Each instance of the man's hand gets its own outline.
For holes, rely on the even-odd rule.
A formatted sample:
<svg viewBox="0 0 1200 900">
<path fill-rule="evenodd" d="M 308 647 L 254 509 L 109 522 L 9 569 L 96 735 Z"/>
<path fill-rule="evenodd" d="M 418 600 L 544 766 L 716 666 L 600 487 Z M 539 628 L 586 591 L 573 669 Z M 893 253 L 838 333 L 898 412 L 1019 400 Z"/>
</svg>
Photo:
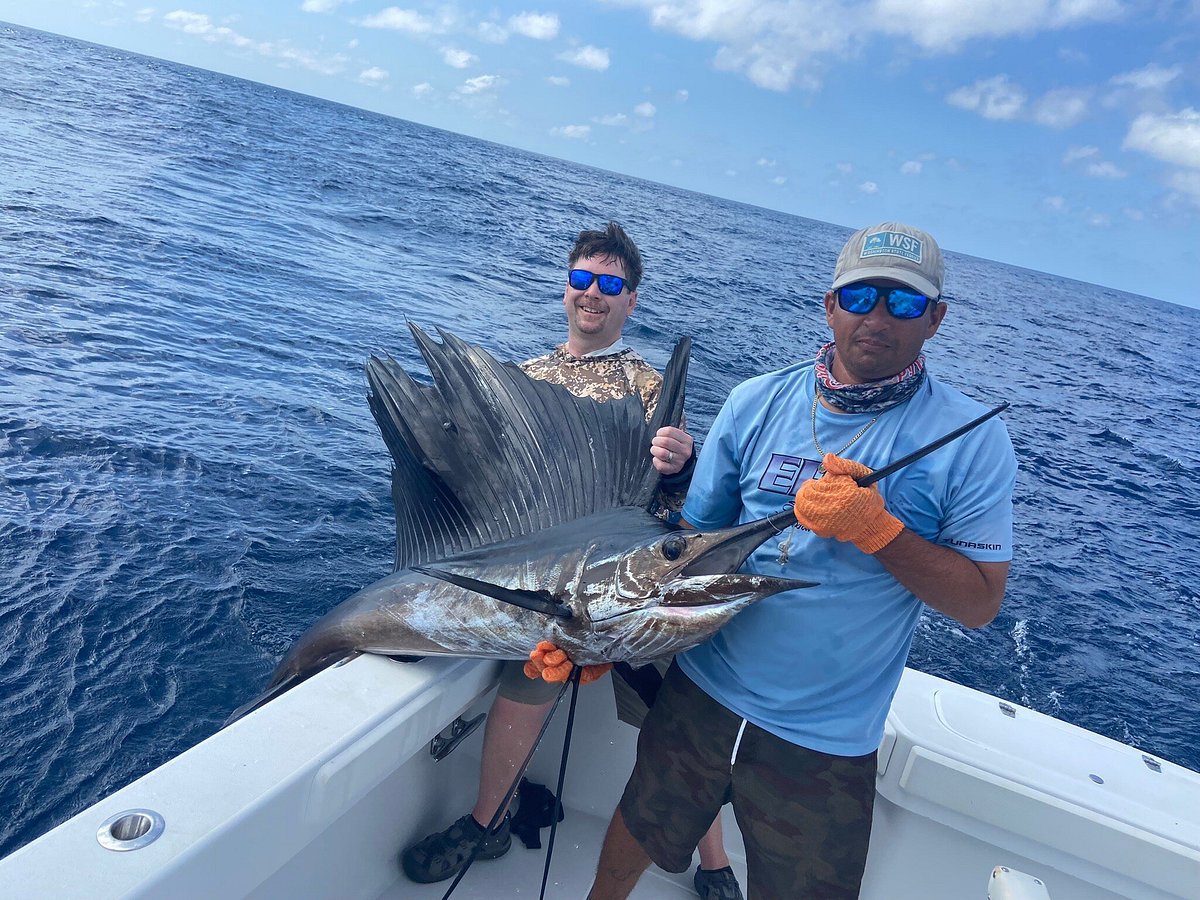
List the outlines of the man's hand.
<svg viewBox="0 0 1200 900">
<path fill-rule="evenodd" d="M 540 678 L 548 682 L 563 682 L 568 679 L 574 666 L 565 652 L 549 641 L 540 641 L 535 649 L 530 654 L 530 661 L 524 664 L 524 674 L 531 679 Z M 580 680 L 580 684 L 587 684 L 600 678 L 612 668 L 612 663 L 584 666 Z"/>
<path fill-rule="evenodd" d="M 886 511 L 881 494 L 874 485 L 868 488 L 859 487 L 854 479 L 869 474 L 872 470 L 857 462 L 826 453 L 823 463 L 827 475 L 819 479 L 806 481 L 797 493 L 794 508 L 797 521 L 819 536 L 852 543 L 865 553 L 874 554 L 892 542 L 904 529 L 903 523 Z"/>
<path fill-rule="evenodd" d="M 694 442 L 690 434 L 680 428 L 669 426 L 664 426 L 658 430 L 651 444 L 652 461 L 655 468 L 661 475 L 668 476 L 676 474 L 684 468 L 694 452 Z"/>
</svg>

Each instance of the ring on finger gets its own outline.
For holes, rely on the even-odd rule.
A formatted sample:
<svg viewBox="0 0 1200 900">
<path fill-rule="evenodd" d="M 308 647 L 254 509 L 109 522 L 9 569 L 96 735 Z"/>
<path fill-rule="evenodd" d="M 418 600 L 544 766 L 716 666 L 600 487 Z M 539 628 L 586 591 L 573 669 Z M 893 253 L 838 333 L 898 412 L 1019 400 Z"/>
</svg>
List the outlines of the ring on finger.
<svg viewBox="0 0 1200 900">
<path fill-rule="evenodd" d="M 674 454 L 672 450 L 668 450 L 667 457 L 667 462 L 672 463 L 674 458 Z"/>
</svg>

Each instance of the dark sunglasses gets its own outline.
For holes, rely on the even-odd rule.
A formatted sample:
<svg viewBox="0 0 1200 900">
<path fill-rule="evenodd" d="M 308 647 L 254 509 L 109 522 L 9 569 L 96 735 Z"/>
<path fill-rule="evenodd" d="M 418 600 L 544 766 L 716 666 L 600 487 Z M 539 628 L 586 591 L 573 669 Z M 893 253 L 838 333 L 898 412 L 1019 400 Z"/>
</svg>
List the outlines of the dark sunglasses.
<svg viewBox="0 0 1200 900">
<path fill-rule="evenodd" d="M 905 287 L 879 287 L 864 283 L 855 283 L 836 289 L 839 306 L 844 310 L 854 314 L 865 315 L 873 311 L 880 298 L 884 299 L 888 312 L 894 317 L 902 319 L 914 319 L 923 315 L 931 302 L 931 298 Z"/>
<path fill-rule="evenodd" d="M 626 281 L 622 277 L 609 274 L 598 274 L 582 269 L 571 269 L 568 274 L 568 283 L 573 289 L 581 291 L 587 290 L 595 280 L 598 284 L 599 290 L 602 294 L 612 296 L 619 295 L 626 286 Z"/>
</svg>

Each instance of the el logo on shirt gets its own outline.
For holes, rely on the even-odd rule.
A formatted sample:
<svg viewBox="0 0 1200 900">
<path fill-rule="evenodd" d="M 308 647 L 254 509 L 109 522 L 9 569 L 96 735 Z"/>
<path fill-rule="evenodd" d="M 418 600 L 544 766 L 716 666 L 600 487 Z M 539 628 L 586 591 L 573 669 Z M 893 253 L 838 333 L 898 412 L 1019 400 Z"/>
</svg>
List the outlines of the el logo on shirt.
<svg viewBox="0 0 1200 900">
<path fill-rule="evenodd" d="M 788 495 L 794 495 L 800 482 L 814 477 L 820 465 L 819 461 L 776 453 L 771 458 L 769 463 L 759 482 L 759 490 Z"/>
</svg>

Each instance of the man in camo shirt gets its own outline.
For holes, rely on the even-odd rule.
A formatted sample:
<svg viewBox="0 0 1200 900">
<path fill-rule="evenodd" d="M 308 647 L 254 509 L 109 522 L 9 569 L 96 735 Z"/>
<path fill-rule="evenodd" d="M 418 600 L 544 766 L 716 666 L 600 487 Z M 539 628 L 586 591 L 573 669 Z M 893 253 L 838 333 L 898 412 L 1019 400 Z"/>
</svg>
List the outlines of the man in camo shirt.
<svg viewBox="0 0 1200 900">
<path fill-rule="evenodd" d="M 526 361 L 521 367 L 530 377 L 562 385 L 572 393 L 602 402 L 639 393 L 649 421 L 660 397 L 662 377 L 622 339 L 623 325 L 637 304 L 637 288 L 644 270 L 637 247 L 619 225 L 610 222 L 603 231 L 582 230 L 568 258 L 567 282 L 563 300 L 568 322 L 568 340 L 549 354 Z M 482 754 L 480 787 L 475 808 L 445 830 L 430 835 L 401 853 L 405 873 L 416 882 L 435 882 L 454 877 L 466 861 L 475 842 L 500 805 L 537 734 L 560 685 L 525 676 L 523 661 L 504 662 L 498 693 L 487 720 Z M 664 510 L 679 511 L 695 463 L 692 437 L 681 428 L 663 427 L 652 440 L 652 464 L 663 477 L 658 503 Z M 724 851 L 719 817 L 699 844 L 701 861 L 696 880 L 697 891 L 707 900 L 739 900 L 741 895 Z M 485 838 L 477 859 L 498 859 L 512 846 L 508 813 L 500 825 Z M 623 719 L 638 726 L 645 710 L 632 690 L 619 679 L 612 679 Z"/>
</svg>

